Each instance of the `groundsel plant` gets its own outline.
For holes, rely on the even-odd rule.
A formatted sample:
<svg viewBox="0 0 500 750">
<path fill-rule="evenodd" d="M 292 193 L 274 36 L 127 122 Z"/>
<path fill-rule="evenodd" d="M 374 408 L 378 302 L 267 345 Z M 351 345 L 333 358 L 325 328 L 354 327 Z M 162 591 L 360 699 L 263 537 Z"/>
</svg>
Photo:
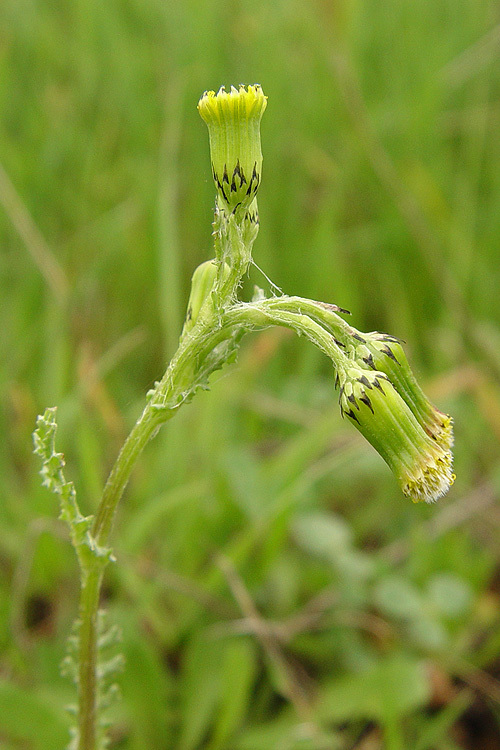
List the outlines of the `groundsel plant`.
<svg viewBox="0 0 500 750">
<path fill-rule="evenodd" d="M 66 663 L 66 671 L 74 676 L 78 691 L 77 719 L 70 745 L 75 750 L 100 750 L 106 746 L 105 710 L 114 693 L 115 672 L 120 666 L 119 656 L 105 655 L 115 637 L 115 631 L 105 629 L 99 610 L 99 597 L 105 568 L 113 558 L 109 542 L 116 510 L 137 458 L 150 439 L 201 388 L 207 388 L 211 374 L 234 359 L 244 333 L 275 325 L 284 326 L 307 338 L 331 360 L 334 372 L 333 381 L 338 389 L 341 415 L 355 426 L 387 462 L 407 498 L 431 503 L 447 492 L 454 479 L 452 471 L 452 419 L 432 406 L 415 380 L 398 338 L 378 332 L 362 333 L 346 323 L 340 314 L 348 313 L 335 305 L 286 295 L 266 297 L 259 289 L 250 303 L 238 300 L 239 287 L 252 261 L 252 247 L 259 229 L 257 196 L 262 174 L 260 122 L 268 101 L 259 84 L 205 92 L 197 107 L 208 128 L 213 179 L 216 187 L 215 215 L 213 224 L 214 258 L 201 264 L 194 272 L 185 322 L 177 350 L 164 375 L 148 393 L 145 408 L 125 442 L 108 479 L 95 516 L 84 517 L 79 509 L 73 484 L 65 480 L 63 455 L 55 451 L 56 411 L 52 407 L 39 417 L 34 435 L 35 451 L 42 459 L 43 484 L 60 496 L 61 516 L 68 525 L 81 570 L 81 593 L 79 614 Z"/>
</svg>

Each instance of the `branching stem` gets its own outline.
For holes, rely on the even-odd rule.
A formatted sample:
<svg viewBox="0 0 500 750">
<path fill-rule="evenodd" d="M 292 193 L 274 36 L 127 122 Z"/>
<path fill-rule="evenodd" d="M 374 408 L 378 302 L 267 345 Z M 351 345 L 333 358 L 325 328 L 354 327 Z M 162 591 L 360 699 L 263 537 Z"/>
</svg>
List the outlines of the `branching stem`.
<svg viewBox="0 0 500 750">
<path fill-rule="evenodd" d="M 209 129 L 213 175 L 217 190 L 214 232 L 215 260 L 201 264 L 194 274 L 185 325 L 177 349 L 163 377 L 149 393 L 144 410 L 123 445 L 107 481 L 94 519 L 83 516 L 78 508 L 74 486 L 63 477 L 64 457 L 55 451 L 55 409 L 49 409 L 36 421 L 35 450 L 42 458 L 42 482 L 60 497 L 61 516 L 68 524 L 81 569 L 81 583 L 77 673 L 79 697 L 77 733 L 71 750 L 102 750 L 106 745 L 100 714 L 107 697 L 103 690 L 103 675 L 115 666 L 112 660 L 98 666 L 105 637 L 100 638 L 99 611 L 100 590 L 107 562 L 112 559 L 109 541 L 118 505 L 139 455 L 164 422 L 170 420 L 198 389 L 207 387 L 210 375 L 231 361 L 245 332 L 275 325 L 286 327 L 305 337 L 330 358 L 336 371 L 341 410 L 385 459 L 398 478 L 405 494 L 416 500 L 433 501 L 446 492 L 455 478 L 451 471 L 452 419 L 431 406 L 416 382 L 397 339 L 375 332 L 362 335 L 336 314 L 347 311 L 330 304 L 284 295 L 245 303 L 238 301 L 238 289 L 251 261 L 251 251 L 258 229 L 257 191 L 261 178 L 262 156 L 260 148 L 259 122 L 267 103 L 260 86 L 242 87 L 205 93 L 198 108 Z"/>
</svg>

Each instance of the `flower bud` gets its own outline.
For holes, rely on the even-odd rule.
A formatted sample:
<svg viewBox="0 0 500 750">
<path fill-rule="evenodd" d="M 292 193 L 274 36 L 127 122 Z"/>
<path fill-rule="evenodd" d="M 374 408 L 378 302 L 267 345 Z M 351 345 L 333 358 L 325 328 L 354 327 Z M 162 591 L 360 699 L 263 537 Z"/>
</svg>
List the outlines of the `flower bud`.
<svg viewBox="0 0 500 750">
<path fill-rule="evenodd" d="M 401 397 L 384 372 L 364 369 L 354 363 L 338 374 L 340 389 L 340 404 L 342 415 L 348 417 L 357 428 L 385 460 L 398 479 L 404 494 L 416 501 L 433 502 L 446 493 L 454 480 L 451 452 L 426 433 L 407 404 Z"/>
<path fill-rule="evenodd" d="M 199 265 L 194 271 L 191 284 L 191 289 L 188 303 L 186 320 L 184 324 L 183 333 L 184 334 L 192 329 L 196 322 L 200 311 L 205 301 L 213 288 L 217 275 L 217 262 L 213 260 L 209 260 Z M 223 277 L 226 278 L 229 272 L 229 267 L 224 263 Z"/>
<path fill-rule="evenodd" d="M 446 450 L 450 450 L 453 444 L 453 435 L 452 418 L 432 405 L 420 387 L 411 369 L 403 349 L 399 340 L 392 336 L 376 332 L 361 335 L 356 340 L 356 359 L 361 360 L 370 367 L 386 374 L 428 435 L 441 445 Z"/>
<path fill-rule="evenodd" d="M 247 87 L 241 85 L 238 89 L 232 86 L 229 93 L 222 86 L 217 94 L 213 91 L 206 92 L 199 101 L 198 108 L 200 115 L 208 126 L 213 177 L 215 182 L 221 207 L 234 211 L 241 206 L 246 209 L 255 197 L 261 180 L 262 158 L 260 136 L 260 122 L 268 101 L 259 85 L 251 85 Z"/>
</svg>

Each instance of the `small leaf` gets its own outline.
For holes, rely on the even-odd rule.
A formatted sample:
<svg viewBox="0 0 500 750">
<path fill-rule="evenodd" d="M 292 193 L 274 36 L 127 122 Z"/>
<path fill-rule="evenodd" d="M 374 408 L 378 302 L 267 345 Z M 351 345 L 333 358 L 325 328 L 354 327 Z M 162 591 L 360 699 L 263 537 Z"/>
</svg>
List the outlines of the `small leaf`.
<svg viewBox="0 0 500 750">
<path fill-rule="evenodd" d="M 382 579 L 375 588 L 373 594 L 375 604 L 382 613 L 396 618 L 405 619 L 412 619 L 418 616 L 422 610 L 422 598 L 419 591 L 406 579 L 401 576 L 395 575 L 391 575 Z"/>
<path fill-rule="evenodd" d="M 98 559 L 103 568 L 109 561 L 114 560 L 111 549 L 98 545 L 91 533 L 93 517 L 86 517 L 81 514 L 76 499 L 76 493 L 73 483 L 66 481 L 63 470 L 65 465 L 63 454 L 55 451 L 55 440 L 57 428 L 56 417 L 56 408 L 47 408 L 43 415 L 37 417 L 37 426 L 33 434 L 34 452 L 42 458 L 42 466 L 40 473 L 43 479 L 43 485 L 60 497 L 60 516 L 68 525 L 72 542 L 83 570 L 87 570 Z"/>
<path fill-rule="evenodd" d="M 120 679 L 121 700 L 118 705 L 118 710 L 123 713 L 123 719 L 129 735 L 128 744 L 135 750 L 147 750 L 171 746 L 170 677 L 168 670 L 162 663 L 161 654 L 157 646 L 144 629 L 139 613 L 121 611 L 119 619 L 123 633 L 121 649 L 125 658 L 126 669 Z M 114 616 L 118 620 L 118 612 Z"/>
<path fill-rule="evenodd" d="M 414 750 L 435 750 L 439 743 L 446 738 L 451 727 L 459 718 L 473 701 L 473 693 L 465 690 L 459 693 L 439 712 L 431 716 L 426 716 L 422 730 L 416 742 Z"/>
<path fill-rule="evenodd" d="M 295 712 L 288 707 L 280 712 L 279 717 L 270 721 L 249 727 L 238 738 L 234 745 L 228 746 L 228 750 L 273 750 L 345 750 L 345 739 L 330 730 L 323 732 L 318 737 L 318 728 L 314 725 L 299 720 Z"/>
<path fill-rule="evenodd" d="M 339 554 L 351 548 L 352 540 L 352 531 L 346 522 L 339 517 L 332 514 L 317 512 L 298 517 L 294 524 L 294 534 L 299 544 L 307 551 L 321 557 L 336 560 Z"/>
<path fill-rule="evenodd" d="M 433 605 L 440 614 L 451 619 L 459 617 L 466 611 L 470 604 L 472 597 L 472 592 L 468 583 L 463 579 L 450 573 L 441 573 L 434 576 L 429 582 L 427 592 L 429 598 Z"/>
<path fill-rule="evenodd" d="M 449 641 L 447 632 L 441 623 L 435 619 L 429 616 L 424 615 L 413 621 L 409 628 L 409 632 L 416 643 L 428 650 L 436 651 L 442 649 Z"/>
<path fill-rule="evenodd" d="M 63 748 L 67 745 L 69 730 L 69 722 L 65 714 L 57 709 L 49 699 L 43 697 L 1 680 L 0 685 L 0 735 L 4 740 L 8 738 L 17 743 L 25 743 L 35 750 L 45 750 L 49 748 Z"/>
<path fill-rule="evenodd" d="M 179 750 L 193 750 L 199 746 L 211 726 L 221 690 L 221 667 L 224 656 L 224 644 L 219 640 L 211 639 L 203 632 L 198 632 L 188 645 L 185 651 L 185 659 L 180 680 L 181 694 L 181 719 L 182 723 L 178 745 Z"/>
<path fill-rule="evenodd" d="M 251 690 L 255 678 L 257 653 L 254 643 L 248 639 L 230 640 L 226 647 L 222 667 L 220 705 L 217 715 L 213 739 L 209 746 L 211 750 L 218 750 L 226 747 L 233 734 L 239 727 L 251 703 Z"/>
<path fill-rule="evenodd" d="M 379 721 L 385 723 L 413 711 L 427 702 L 430 693 L 428 680 L 424 666 L 421 662 L 402 655 L 394 655 L 382 660 L 371 668 L 358 674 L 349 674 L 323 687 L 317 710 L 318 715 L 321 720 L 329 722 L 341 722 L 360 719 Z"/>
</svg>

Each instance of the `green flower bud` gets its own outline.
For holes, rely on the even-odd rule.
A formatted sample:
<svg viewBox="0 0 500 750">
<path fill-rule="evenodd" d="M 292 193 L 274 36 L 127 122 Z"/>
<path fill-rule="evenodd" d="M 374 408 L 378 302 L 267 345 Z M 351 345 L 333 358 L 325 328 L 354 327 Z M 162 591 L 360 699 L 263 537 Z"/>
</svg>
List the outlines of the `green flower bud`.
<svg viewBox="0 0 500 750">
<path fill-rule="evenodd" d="M 354 363 L 338 373 L 338 380 L 340 384 L 340 404 L 342 415 L 348 417 L 362 434 L 380 454 L 397 477 L 404 494 L 416 501 L 433 502 L 446 493 L 454 480 L 451 452 L 426 433 L 414 414 L 384 373 L 380 371 L 364 369 Z"/>
<path fill-rule="evenodd" d="M 228 93 L 222 86 L 217 94 L 213 91 L 206 92 L 199 101 L 198 108 L 200 115 L 208 126 L 213 177 L 215 182 L 221 207 L 234 211 L 241 206 L 246 209 L 255 197 L 261 180 L 262 158 L 260 136 L 260 122 L 268 101 L 259 85 L 241 86 L 237 90 L 233 85 Z"/>
<path fill-rule="evenodd" d="M 411 369 L 400 341 L 395 337 L 377 332 L 373 332 L 366 334 L 361 334 L 356 337 L 355 357 L 373 369 L 381 371 L 386 374 L 428 435 L 446 450 L 450 450 L 453 445 L 453 422 L 451 417 L 438 410 L 428 399 L 420 387 Z"/>
<path fill-rule="evenodd" d="M 217 263 L 213 260 L 209 260 L 199 265 L 195 270 L 192 278 L 190 296 L 189 296 L 186 319 L 183 330 L 183 335 L 194 327 L 202 307 L 213 287 L 217 276 Z M 229 267 L 224 263 L 224 271 L 223 278 L 226 278 L 229 273 Z"/>
</svg>

